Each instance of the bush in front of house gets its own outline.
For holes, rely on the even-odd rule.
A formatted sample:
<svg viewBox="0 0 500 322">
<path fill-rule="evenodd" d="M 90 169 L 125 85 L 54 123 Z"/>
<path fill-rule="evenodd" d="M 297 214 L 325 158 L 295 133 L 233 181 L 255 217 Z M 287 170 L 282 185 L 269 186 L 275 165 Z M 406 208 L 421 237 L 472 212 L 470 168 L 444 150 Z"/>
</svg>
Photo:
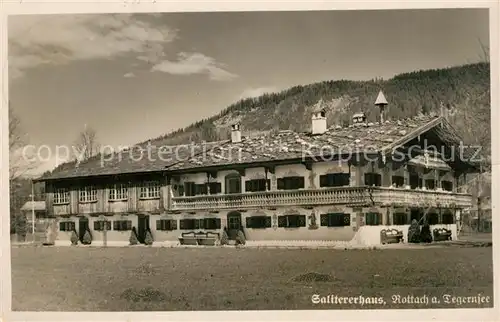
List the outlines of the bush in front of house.
<svg viewBox="0 0 500 322">
<path fill-rule="evenodd" d="M 86 230 L 82 240 L 82 244 L 86 245 L 90 245 L 92 241 L 92 238 L 90 234 L 89 230 Z"/>
<path fill-rule="evenodd" d="M 228 243 L 228 235 L 225 228 L 222 231 L 221 237 L 220 240 L 220 244 L 223 245 L 227 245 Z"/>
<path fill-rule="evenodd" d="M 17 236 L 19 242 L 24 242 L 26 238 L 27 232 L 27 222 L 26 218 L 23 214 L 19 214 L 14 218 L 16 218 L 15 223 L 15 228 Z"/>
<path fill-rule="evenodd" d="M 153 238 L 151 233 L 150 230 L 147 230 L 144 242 L 147 245 L 152 245 L 153 243 Z"/>
<path fill-rule="evenodd" d="M 245 245 L 246 241 L 246 239 L 243 231 L 241 230 L 239 230 L 236 237 L 236 245 Z"/>
<path fill-rule="evenodd" d="M 78 236 L 75 230 L 73 230 L 71 234 L 70 240 L 72 245 L 77 245 L 79 240 Z"/>
<path fill-rule="evenodd" d="M 138 243 L 137 235 L 136 230 L 136 229 L 134 226 L 131 231 L 131 234 L 129 240 L 130 245 L 137 245 Z"/>
</svg>

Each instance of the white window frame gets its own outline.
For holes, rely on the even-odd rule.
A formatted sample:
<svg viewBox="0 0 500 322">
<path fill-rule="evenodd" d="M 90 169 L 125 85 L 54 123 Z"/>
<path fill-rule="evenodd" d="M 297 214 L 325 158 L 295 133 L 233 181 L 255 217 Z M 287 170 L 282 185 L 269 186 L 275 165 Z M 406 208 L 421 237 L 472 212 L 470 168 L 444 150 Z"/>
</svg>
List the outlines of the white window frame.
<svg viewBox="0 0 500 322">
<path fill-rule="evenodd" d="M 70 194 L 68 189 L 66 188 L 56 188 L 54 192 L 54 199 L 53 203 L 56 205 L 64 204 L 68 204 L 70 201 Z"/>
<path fill-rule="evenodd" d="M 146 181 L 140 186 L 140 190 L 139 199 L 159 199 L 160 197 L 160 185 L 158 181 Z"/>
<path fill-rule="evenodd" d="M 110 186 L 109 190 L 108 199 L 110 201 L 121 201 L 128 200 L 128 185 L 124 184 L 115 184 Z"/>
<path fill-rule="evenodd" d="M 95 186 L 86 186 L 81 188 L 79 191 L 79 202 L 84 203 L 92 202 L 96 202 L 97 200 L 97 190 Z"/>
</svg>

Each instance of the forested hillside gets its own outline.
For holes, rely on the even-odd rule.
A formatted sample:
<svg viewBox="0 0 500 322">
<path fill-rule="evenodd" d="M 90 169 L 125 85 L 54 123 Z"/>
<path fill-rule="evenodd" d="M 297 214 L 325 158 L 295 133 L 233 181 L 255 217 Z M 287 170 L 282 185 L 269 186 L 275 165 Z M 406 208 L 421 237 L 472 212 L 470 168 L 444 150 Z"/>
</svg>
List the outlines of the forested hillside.
<svg viewBox="0 0 500 322">
<path fill-rule="evenodd" d="M 443 69 L 419 71 L 398 75 L 388 80 L 356 81 L 343 80 L 335 81 L 325 81 L 307 85 L 293 87 L 278 93 L 266 94 L 260 97 L 238 101 L 211 118 L 199 121 L 188 127 L 155 139 L 156 143 L 167 144 L 187 143 L 191 140 L 204 140 L 211 141 L 228 138 L 231 123 L 240 122 L 244 136 L 259 132 L 288 129 L 298 131 L 306 131 L 310 129 L 310 117 L 312 106 L 321 99 L 325 101 L 328 109 L 327 114 L 328 125 L 347 125 L 353 113 L 361 111 L 365 112 L 369 120 L 375 120 L 377 111 L 373 104 L 380 89 L 383 90 L 389 103 L 389 116 L 394 119 L 413 116 L 419 113 L 426 113 L 433 111 L 439 113 L 441 104 L 450 109 L 451 113 L 450 121 L 462 135 L 466 144 L 478 144 L 484 146 L 486 154 L 490 154 L 490 63 L 479 63 Z"/>
</svg>

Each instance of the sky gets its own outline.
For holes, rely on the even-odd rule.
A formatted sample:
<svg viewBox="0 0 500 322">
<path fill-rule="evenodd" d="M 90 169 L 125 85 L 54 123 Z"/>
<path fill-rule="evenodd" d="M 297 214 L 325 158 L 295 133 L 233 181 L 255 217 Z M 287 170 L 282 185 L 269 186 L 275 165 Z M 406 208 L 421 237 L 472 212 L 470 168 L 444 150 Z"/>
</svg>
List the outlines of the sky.
<svg viewBox="0 0 500 322">
<path fill-rule="evenodd" d="M 329 11 L 283 12 L 185 13 L 8 16 L 9 99 L 32 145 L 51 147 L 50 156 L 44 149 L 39 172 L 51 169 L 63 160 L 54 159 L 55 146 L 71 146 L 85 126 L 95 129 L 100 144 L 114 146 L 131 145 L 163 134 L 216 114 L 239 99 L 282 90 L 295 85 L 338 79 L 365 80 L 382 77 L 386 79 L 403 72 L 435 68 L 441 68 L 477 62 L 482 56 L 481 44 L 489 45 L 488 11 L 484 9 L 436 9 L 430 10 Z"/>
</svg>

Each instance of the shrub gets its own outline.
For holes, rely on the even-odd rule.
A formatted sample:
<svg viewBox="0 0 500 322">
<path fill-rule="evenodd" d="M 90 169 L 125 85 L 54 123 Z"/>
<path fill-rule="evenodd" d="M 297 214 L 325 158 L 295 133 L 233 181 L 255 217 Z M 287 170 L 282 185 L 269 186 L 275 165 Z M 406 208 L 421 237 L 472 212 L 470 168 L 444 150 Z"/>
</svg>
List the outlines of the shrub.
<svg viewBox="0 0 500 322">
<path fill-rule="evenodd" d="M 72 244 L 73 245 L 77 245 L 79 240 L 79 239 L 75 230 L 73 230 L 71 234 L 70 240 Z"/>
<path fill-rule="evenodd" d="M 130 244 L 131 245 L 137 245 L 138 243 L 137 235 L 135 227 L 133 227 L 131 233 L 129 240 Z"/>
<path fill-rule="evenodd" d="M 153 243 L 153 238 L 151 232 L 148 230 L 146 233 L 145 239 L 144 243 L 147 245 L 152 245 Z"/>
<path fill-rule="evenodd" d="M 85 233 L 83 237 L 82 244 L 86 245 L 90 245 L 92 241 L 92 238 L 89 231 L 87 231 L 89 230 L 85 231 Z"/>
<path fill-rule="evenodd" d="M 421 242 L 427 243 L 431 243 L 433 240 L 431 233 L 429 224 L 426 222 L 423 226 L 421 230 L 420 237 Z"/>
<path fill-rule="evenodd" d="M 15 228 L 18 239 L 18 241 L 20 241 L 24 242 L 26 237 L 27 231 L 27 222 L 26 217 L 22 214 L 18 214 L 15 219 Z"/>
<path fill-rule="evenodd" d="M 220 240 L 220 244 L 223 245 L 227 245 L 228 243 L 228 235 L 225 228 L 224 230 L 223 228 L 222 234 Z"/>
<path fill-rule="evenodd" d="M 241 230 L 239 230 L 236 237 L 236 244 L 239 245 L 245 245 L 246 241 L 246 239 L 243 231 Z"/>
</svg>

